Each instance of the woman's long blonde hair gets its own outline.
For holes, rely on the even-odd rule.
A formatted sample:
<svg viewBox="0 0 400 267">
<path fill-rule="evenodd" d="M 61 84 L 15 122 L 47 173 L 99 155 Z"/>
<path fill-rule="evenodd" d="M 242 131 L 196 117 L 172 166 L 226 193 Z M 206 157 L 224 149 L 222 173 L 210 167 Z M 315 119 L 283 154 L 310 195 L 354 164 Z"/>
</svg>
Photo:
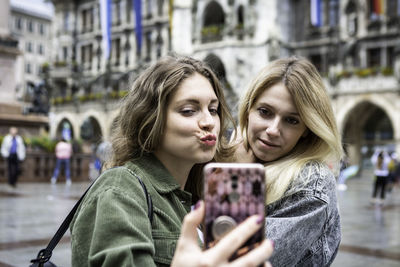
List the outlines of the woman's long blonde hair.
<svg viewBox="0 0 400 267">
<path fill-rule="evenodd" d="M 337 167 L 342 156 L 342 148 L 340 135 L 338 131 L 330 100 L 319 74 L 315 67 L 307 60 L 303 58 L 292 57 L 285 59 L 281 59 L 274 61 L 262 70 L 251 83 L 239 108 L 239 124 L 244 140 L 246 148 L 249 149 L 249 145 L 247 137 L 248 119 L 250 110 L 262 93 L 278 83 L 283 83 L 291 94 L 300 116 L 309 131 L 306 137 L 302 137 L 290 153 L 275 161 L 265 164 L 267 189 L 267 204 L 271 203 L 283 197 L 290 186 L 300 186 L 306 182 L 306 180 L 301 181 L 295 180 L 306 163 L 314 161 L 328 164 L 333 167 L 333 171 L 337 172 Z"/>
<path fill-rule="evenodd" d="M 205 77 L 211 84 L 219 101 L 218 113 L 220 118 L 221 126 L 216 153 L 215 160 L 227 157 L 232 154 L 233 148 L 229 147 L 223 135 L 226 132 L 230 121 L 234 126 L 234 122 L 228 110 L 223 93 L 223 89 L 216 76 L 209 67 L 202 62 L 189 57 L 183 57 L 172 55 L 163 58 L 147 69 L 139 76 L 133 84 L 127 95 L 122 101 L 120 111 L 117 117 L 112 131 L 111 138 L 112 148 L 113 152 L 110 161 L 106 163 L 106 168 L 120 166 L 133 159 L 139 158 L 144 154 L 154 152 L 161 142 L 166 120 L 166 111 L 170 96 L 179 86 L 186 79 L 197 73 Z M 202 168 L 204 164 L 196 164 L 192 169 L 188 178 L 185 189 L 192 193 L 194 202 L 201 195 L 202 181 Z"/>
</svg>

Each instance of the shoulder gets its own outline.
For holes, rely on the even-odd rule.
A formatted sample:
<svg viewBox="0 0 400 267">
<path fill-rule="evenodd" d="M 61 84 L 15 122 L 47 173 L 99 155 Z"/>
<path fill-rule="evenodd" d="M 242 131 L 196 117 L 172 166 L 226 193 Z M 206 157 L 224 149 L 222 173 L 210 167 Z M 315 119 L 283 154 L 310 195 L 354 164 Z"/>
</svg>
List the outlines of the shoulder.
<svg viewBox="0 0 400 267">
<path fill-rule="evenodd" d="M 334 175 L 327 165 L 323 163 L 315 161 L 311 161 L 304 165 L 300 171 L 295 183 L 291 187 L 288 191 L 289 194 L 302 192 L 304 194 L 311 195 L 320 199 L 326 202 L 329 202 L 329 200 L 336 191 L 336 180 Z"/>
<path fill-rule="evenodd" d="M 133 176 L 133 175 L 129 169 L 123 166 L 119 167 L 115 167 L 107 170 L 100 175 L 94 183 L 92 187 L 88 193 L 88 196 L 85 202 L 87 203 L 92 201 L 105 194 L 109 194 L 121 196 L 125 198 L 133 198 L 138 200 L 141 199 L 145 200 L 145 196 L 142 188 L 137 178 Z"/>
</svg>

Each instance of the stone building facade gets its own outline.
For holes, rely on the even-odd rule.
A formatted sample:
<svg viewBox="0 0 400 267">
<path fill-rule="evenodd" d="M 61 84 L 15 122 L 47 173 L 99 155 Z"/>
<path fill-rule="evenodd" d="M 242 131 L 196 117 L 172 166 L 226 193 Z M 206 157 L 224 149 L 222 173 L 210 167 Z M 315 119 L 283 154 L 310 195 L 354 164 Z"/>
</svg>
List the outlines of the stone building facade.
<svg viewBox="0 0 400 267">
<path fill-rule="evenodd" d="M 370 155 L 375 146 L 385 146 L 388 150 L 400 152 L 400 25 L 399 0 L 380 1 L 384 4 L 379 8 L 373 5 L 374 1 L 348 0 L 319 0 L 317 22 L 310 0 L 175 0 L 170 13 L 168 1 L 142 1 L 144 33 L 142 54 L 136 54 L 135 27 L 127 12 L 120 13 L 120 22 L 113 25 L 113 50 L 111 58 L 111 72 L 106 71 L 107 63 L 102 61 L 100 45 L 101 38 L 98 21 L 98 1 L 75 1 L 76 6 L 68 1 L 53 0 L 56 8 L 56 29 L 58 43 L 57 60 L 70 60 L 61 67 L 53 66 L 50 72 L 54 89 L 51 135 L 56 137 L 64 120 L 71 123 L 75 136 L 79 138 L 83 123 L 92 124 L 92 131 L 108 138 L 113 120 L 117 113 L 118 96 L 123 95 L 131 79 L 150 63 L 171 50 L 204 60 L 212 66 L 225 86 L 225 90 L 231 110 L 235 113 L 238 100 L 242 95 L 252 77 L 271 60 L 292 55 L 302 56 L 310 59 L 320 71 L 332 100 L 340 131 L 343 135 L 344 145 L 352 163 L 359 163 Z M 113 1 L 113 6 L 125 6 L 124 11 L 131 10 L 130 0 Z M 73 27 L 70 34 L 62 35 L 62 27 L 66 26 L 65 17 Z M 83 14 L 85 9 L 91 10 L 92 17 Z M 93 30 L 82 31 L 85 26 Z M 172 24 L 168 22 L 172 14 Z M 72 13 L 65 15 L 66 10 Z"/>
<path fill-rule="evenodd" d="M 43 66 L 49 63 L 51 59 L 51 38 L 52 14 L 51 9 L 44 9 L 45 5 L 33 10 L 33 6 L 26 6 L 22 1 L 11 1 L 10 6 L 10 16 L 9 25 L 10 31 L 14 38 L 18 40 L 18 47 L 22 53 L 17 59 L 16 66 L 16 98 L 21 101 L 29 102 L 32 94 L 32 88 L 42 81 Z"/>
</svg>

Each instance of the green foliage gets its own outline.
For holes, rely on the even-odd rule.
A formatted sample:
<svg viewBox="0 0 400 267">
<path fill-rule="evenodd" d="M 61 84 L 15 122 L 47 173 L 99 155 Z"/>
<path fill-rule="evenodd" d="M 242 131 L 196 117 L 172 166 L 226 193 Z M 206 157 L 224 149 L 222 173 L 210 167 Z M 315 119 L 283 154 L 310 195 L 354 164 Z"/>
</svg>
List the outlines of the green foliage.
<svg viewBox="0 0 400 267">
<path fill-rule="evenodd" d="M 391 76 L 395 73 L 394 72 L 393 68 L 389 67 L 383 67 L 381 71 L 382 75 L 387 76 Z"/>
<path fill-rule="evenodd" d="M 208 36 L 211 35 L 219 35 L 221 33 L 222 29 L 222 27 L 218 25 L 210 25 L 212 26 L 203 27 L 201 31 L 201 34 L 204 35 Z"/>
<path fill-rule="evenodd" d="M 27 144 L 29 141 L 32 148 L 36 148 L 42 150 L 46 152 L 54 152 L 56 144 L 56 142 L 55 140 L 51 140 L 50 138 L 42 136 L 43 137 L 33 137 L 29 140 L 31 141 L 26 140 Z"/>
</svg>

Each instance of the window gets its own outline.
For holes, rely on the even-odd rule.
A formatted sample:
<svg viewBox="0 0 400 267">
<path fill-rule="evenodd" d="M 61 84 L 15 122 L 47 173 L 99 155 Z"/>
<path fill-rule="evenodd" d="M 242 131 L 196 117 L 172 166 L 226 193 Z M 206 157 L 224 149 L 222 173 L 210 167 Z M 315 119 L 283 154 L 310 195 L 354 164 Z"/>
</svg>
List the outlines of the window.
<svg viewBox="0 0 400 267">
<path fill-rule="evenodd" d="M 33 48 L 32 50 L 32 42 L 27 42 L 26 45 L 26 51 L 28 52 L 32 52 Z"/>
<path fill-rule="evenodd" d="M 122 1 L 118 0 L 120 1 L 116 1 L 113 6 L 112 9 L 113 14 L 112 15 L 112 24 L 115 25 L 120 25 L 121 23 L 121 17 L 122 11 L 121 13 L 122 5 Z"/>
<path fill-rule="evenodd" d="M 92 44 L 87 45 L 81 46 L 81 63 L 85 65 L 86 67 L 90 69 L 92 64 L 93 53 Z"/>
<path fill-rule="evenodd" d="M 41 55 L 45 54 L 44 53 L 44 49 L 42 44 L 39 44 L 38 47 L 38 53 Z"/>
<path fill-rule="evenodd" d="M 25 68 L 25 72 L 29 74 L 31 73 L 32 69 L 31 68 L 31 64 L 30 63 L 26 63 Z"/>
<path fill-rule="evenodd" d="M 146 43 L 146 54 L 145 61 L 149 62 L 151 59 L 151 54 L 152 50 L 151 43 L 152 45 L 151 38 L 151 32 L 147 32 L 146 35 L 145 39 Z"/>
<path fill-rule="evenodd" d="M 33 24 L 32 20 L 30 20 L 26 23 L 28 23 L 27 27 L 29 32 L 33 32 Z"/>
<path fill-rule="evenodd" d="M 163 10 L 164 0 L 157 0 L 158 14 L 158 16 L 162 16 Z"/>
<path fill-rule="evenodd" d="M 310 21 L 312 26 L 317 27 L 327 26 L 334 27 L 338 25 L 339 17 L 339 0 L 310 0 Z"/>
<path fill-rule="evenodd" d="M 119 38 L 117 39 L 112 40 L 111 55 L 110 55 L 114 60 L 116 66 L 119 66 L 120 62 L 121 47 L 120 46 L 120 40 Z"/>
<path fill-rule="evenodd" d="M 64 11 L 63 20 L 63 25 L 64 31 L 68 31 L 69 29 L 69 11 Z"/>
<path fill-rule="evenodd" d="M 380 67 L 381 63 L 380 58 L 381 60 L 381 52 L 380 48 L 371 48 L 373 49 L 368 49 L 367 52 L 368 67 Z"/>
<path fill-rule="evenodd" d="M 81 26 L 82 32 L 86 32 L 87 28 L 87 10 L 82 10 L 81 15 L 81 20 L 82 22 Z"/>
<path fill-rule="evenodd" d="M 386 5 L 387 3 L 386 10 L 387 16 L 389 19 L 389 24 L 391 20 L 392 21 L 398 20 L 400 16 L 400 0 L 387 0 Z"/>
<path fill-rule="evenodd" d="M 329 26 L 334 27 L 338 25 L 339 17 L 339 0 L 330 0 L 329 3 Z"/>
<path fill-rule="evenodd" d="M 63 61 L 67 61 L 68 55 L 68 49 L 65 45 L 62 49 L 63 49 Z"/>
<path fill-rule="evenodd" d="M 323 69 L 323 60 L 322 55 L 318 54 L 316 55 L 312 55 L 310 56 L 310 60 L 314 65 L 321 74 L 324 70 Z"/>
<path fill-rule="evenodd" d="M 15 25 L 16 29 L 21 30 L 22 30 L 22 19 L 19 17 L 18 16 L 15 20 Z"/>
<path fill-rule="evenodd" d="M 43 23 L 40 23 L 39 26 L 39 31 L 40 35 L 44 35 L 45 33 L 45 29 L 43 28 L 45 28 Z"/>
<path fill-rule="evenodd" d="M 387 62 L 386 66 L 392 68 L 394 68 L 395 50 L 395 49 L 392 45 L 391 47 L 387 47 Z"/>
</svg>

